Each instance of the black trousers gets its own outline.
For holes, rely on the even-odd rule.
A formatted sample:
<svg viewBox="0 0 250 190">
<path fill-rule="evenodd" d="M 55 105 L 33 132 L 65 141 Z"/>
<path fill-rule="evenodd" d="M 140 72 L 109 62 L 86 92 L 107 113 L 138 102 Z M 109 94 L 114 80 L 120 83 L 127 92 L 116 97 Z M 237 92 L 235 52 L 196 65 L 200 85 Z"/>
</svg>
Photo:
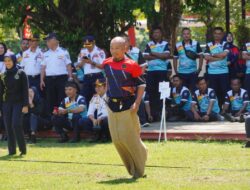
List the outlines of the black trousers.
<svg viewBox="0 0 250 190">
<path fill-rule="evenodd" d="M 108 124 L 108 118 L 106 117 L 102 119 L 100 123 L 100 135 L 104 135 L 109 138 L 110 138 L 110 134 Z M 93 122 L 88 118 L 83 118 L 79 120 L 79 127 L 84 130 L 92 131 L 94 126 L 93 127 Z"/>
<path fill-rule="evenodd" d="M 73 114 L 72 120 L 71 121 L 69 120 L 68 119 L 66 115 L 64 116 L 53 116 L 52 118 L 52 122 L 55 127 L 57 133 L 61 136 L 65 135 L 64 129 L 68 130 L 69 131 L 73 131 L 74 133 L 74 137 L 79 137 L 80 135 L 79 126 L 78 128 L 79 123 L 79 119 L 80 120 L 82 116 L 79 114 Z"/>
<path fill-rule="evenodd" d="M 16 152 L 16 140 L 20 151 L 20 152 L 25 153 L 26 153 L 26 145 L 24 137 L 24 132 L 22 126 L 22 106 L 21 104 L 11 103 L 4 103 L 3 106 L 3 111 L 4 121 L 8 137 L 8 146 L 9 154 L 15 154 Z"/>
<path fill-rule="evenodd" d="M 249 117 L 247 118 L 246 119 L 245 124 L 246 136 L 249 140 L 250 138 L 250 117 Z"/>
<path fill-rule="evenodd" d="M 28 76 L 29 87 L 35 87 L 37 90 L 40 96 L 44 97 L 44 92 L 43 94 L 40 88 L 40 75 L 32 76 L 28 75 L 27 78 Z"/>
<path fill-rule="evenodd" d="M 167 75 L 167 71 L 149 71 L 150 72 L 147 72 L 146 84 L 147 82 L 146 92 L 148 93 L 150 106 L 151 110 L 151 113 L 154 118 L 154 119 L 158 120 L 160 117 L 160 115 L 162 107 L 162 100 L 160 100 L 159 86 L 159 82 L 168 81 Z"/>
<path fill-rule="evenodd" d="M 49 113 L 52 113 L 54 107 L 58 107 L 63 99 L 64 99 L 65 95 L 65 85 L 67 81 L 67 75 L 61 75 L 59 76 L 47 76 L 45 80 L 46 90 L 46 97 L 48 106 L 47 106 Z"/>
<path fill-rule="evenodd" d="M 84 78 L 81 94 L 82 95 L 84 96 L 86 101 L 87 105 L 88 106 L 91 99 L 96 92 L 95 91 L 95 86 L 94 84 L 98 78 L 99 79 L 104 78 L 103 74 L 100 72 L 101 73 L 86 74 L 84 77 Z"/>
<path fill-rule="evenodd" d="M 221 108 L 224 102 L 224 99 L 227 92 L 230 88 L 229 74 L 227 73 L 223 74 L 208 74 L 209 86 L 210 88 L 214 89 L 216 94 L 218 98 L 218 101 Z"/>
</svg>

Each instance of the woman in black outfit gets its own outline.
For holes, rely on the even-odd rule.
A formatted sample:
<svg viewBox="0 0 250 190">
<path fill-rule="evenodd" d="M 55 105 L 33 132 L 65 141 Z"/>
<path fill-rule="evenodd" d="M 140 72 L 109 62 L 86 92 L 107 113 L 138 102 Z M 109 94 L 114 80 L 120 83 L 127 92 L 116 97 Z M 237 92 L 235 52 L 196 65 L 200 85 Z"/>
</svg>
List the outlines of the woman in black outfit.
<svg viewBox="0 0 250 190">
<path fill-rule="evenodd" d="M 4 73 L 5 72 L 4 57 L 4 56 L 7 51 L 7 47 L 4 43 L 0 42 L 0 75 Z M 6 134 L 5 136 L 4 126 L 2 114 L 2 107 L 0 107 L 0 132 L 2 135 L 1 141 L 2 140 L 8 139 L 7 138 Z"/>
<path fill-rule="evenodd" d="M 21 70 L 17 69 L 16 64 L 16 59 L 15 55 L 6 54 L 4 57 L 4 63 L 6 67 L 6 71 L 1 75 L 0 86 L 0 95 L 3 111 L 3 116 L 6 129 L 8 137 L 8 145 L 9 155 L 13 155 L 16 154 L 16 140 L 21 153 L 20 155 L 26 154 L 26 145 L 24 137 L 24 134 L 22 126 L 22 114 L 28 112 L 28 83 L 26 74 Z"/>
</svg>

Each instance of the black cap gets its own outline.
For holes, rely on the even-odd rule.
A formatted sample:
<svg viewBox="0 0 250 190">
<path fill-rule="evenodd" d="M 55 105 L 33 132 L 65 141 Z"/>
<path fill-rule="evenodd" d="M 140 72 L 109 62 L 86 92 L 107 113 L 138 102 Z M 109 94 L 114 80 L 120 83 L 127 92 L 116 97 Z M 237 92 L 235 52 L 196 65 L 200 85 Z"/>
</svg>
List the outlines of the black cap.
<svg viewBox="0 0 250 190">
<path fill-rule="evenodd" d="M 104 86 L 106 83 L 106 79 L 104 78 L 100 78 L 102 79 L 97 79 L 95 83 L 95 86 Z"/>
<path fill-rule="evenodd" d="M 49 33 L 44 39 L 44 40 L 57 39 L 58 39 L 57 34 L 55 33 Z"/>
<path fill-rule="evenodd" d="M 90 35 L 88 35 L 83 38 L 83 42 L 89 41 L 90 42 L 96 41 L 95 40 L 94 36 Z"/>
<path fill-rule="evenodd" d="M 33 41 L 39 41 L 40 37 L 39 34 L 34 34 L 31 38 L 30 40 Z"/>
</svg>

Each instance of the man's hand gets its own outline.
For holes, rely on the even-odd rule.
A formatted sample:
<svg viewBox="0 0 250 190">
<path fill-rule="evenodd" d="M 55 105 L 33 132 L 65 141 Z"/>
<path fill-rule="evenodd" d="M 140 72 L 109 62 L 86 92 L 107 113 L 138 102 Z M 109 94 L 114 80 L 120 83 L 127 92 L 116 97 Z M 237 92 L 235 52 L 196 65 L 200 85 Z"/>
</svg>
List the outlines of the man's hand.
<svg viewBox="0 0 250 190">
<path fill-rule="evenodd" d="M 136 102 L 134 102 L 134 104 L 130 107 L 132 108 L 130 108 L 132 112 L 136 112 L 137 113 L 139 109 L 139 106 L 140 104 Z"/>
<path fill-rule="evenodd" d="M 59 109 L 58 111 L 59 115 L 64 115 L 68 113 L 69 112 L 65 109 Z"/>
<path fill-rule="evenodd" d="M 196 121 L 198 121 L 202 119 L 200 116 L 197 112 L 194 112 L 194 117 Z"/>
<path fill-rule="evenodd" d="M 98 124 L 98 123 L 96 119 L 93 119 L 92 122 L 93 122 L 93 126 L 99 125 Z"/>
<path fill-rule="evenodd" d="M 40 84 L 40 88 L 43 92 L 43 90 L 45 86 L 45 84 L 43 80 L 41 80 Z"/>
<path fill-rule="evenodd" d="M 89 59 L 82 59 L 81 63 L 82 62 L 83 63 L 92 64 L 93 62 Z"/>
<path fill-rule="evenodd" d="M 235 116 L 236 117 L 237 117 L 241 116 L 242 113 L 240 111 L 236 113 Z"/>
<path fill-rule="evenodd" d="M 204 115 L 202 118 L 203 121 L 209 121 L 209 116 L 208 115 Z"/>
<path fill-rule="evenodd" d="M 22 113 L 27 114 L 28 112 L 28 106 L 23 106 L 22 111 Z"/>
</svg>

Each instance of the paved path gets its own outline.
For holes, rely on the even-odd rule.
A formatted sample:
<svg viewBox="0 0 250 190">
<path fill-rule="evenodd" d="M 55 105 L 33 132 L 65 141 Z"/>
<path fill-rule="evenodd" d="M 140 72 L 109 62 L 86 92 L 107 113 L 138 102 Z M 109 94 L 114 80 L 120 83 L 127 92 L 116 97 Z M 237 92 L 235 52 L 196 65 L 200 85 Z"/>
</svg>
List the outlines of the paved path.
<svg viewBox="0 0 250 190">
<path fill-rule="evenodd" d="M 241 134 L 245 134 L 245 124 L 243 123 L 233 123 L 222 121 L 224 122 L 211 122 L 207 123 L 195 122 L 167 122 L 167 131 L 173 133 L 226 133 Z M 152 123 L 150 127 L 144 128 L 143 127 L 142 132 L 159 132 L 160 126 L 160 122 L 156 122 L 158 123 Z"/>
</svg>

